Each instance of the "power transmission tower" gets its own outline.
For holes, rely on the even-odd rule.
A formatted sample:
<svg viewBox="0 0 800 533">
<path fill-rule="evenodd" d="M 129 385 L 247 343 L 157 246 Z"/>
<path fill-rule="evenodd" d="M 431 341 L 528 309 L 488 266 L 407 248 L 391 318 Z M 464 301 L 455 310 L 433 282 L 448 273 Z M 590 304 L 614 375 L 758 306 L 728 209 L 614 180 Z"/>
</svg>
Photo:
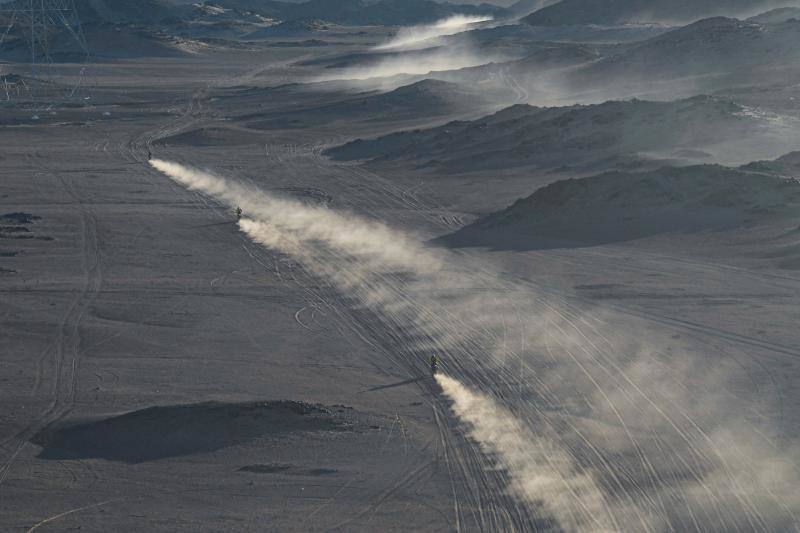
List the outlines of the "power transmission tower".
<svg viewBox="0 0 800 533">
<path fill-rule="evenodd" d="M 27 64 L 27 75 L 4 72 L 0 65 L 0 101 L 26 100 L 38 107 L 51 107 L 61 101 L 84 96 L 86 72 L 90 55 L 74 0 L 16 0 L 0 4 L 0 53 L 10 53 L 17 69 Z M 54 68 L 55 63 L 59 63 L 59 69 Z"/>
</svg>

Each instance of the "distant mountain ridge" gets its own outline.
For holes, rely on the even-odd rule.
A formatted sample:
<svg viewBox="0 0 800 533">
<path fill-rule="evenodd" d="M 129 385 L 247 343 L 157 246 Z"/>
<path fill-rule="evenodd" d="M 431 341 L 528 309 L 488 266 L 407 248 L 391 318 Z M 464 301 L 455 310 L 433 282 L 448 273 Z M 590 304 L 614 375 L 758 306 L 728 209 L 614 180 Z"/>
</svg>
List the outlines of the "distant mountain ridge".
<svg viewBox="0 0 800 533">
<path fill-rule="evenodd" d="M 456 14 L 502 16 L 507 12 L 498 6 L 445 4 L 430 0 L 310 0 L 300 3 L 271 0 L 200 0 L 190 3 L 171 0 L 82 0 L 74 3 L 92 56 L 99 57 L 128 57 L 153 55 L 160 56 L 186 53 L 184 48 L 196 46 L 193 40 L 220 38 L 228 41 L 257 36 L 264 30 L 265 36 L 309 33 L 332 25 L 412 25 L 440 20 Z M 21 58 L 26 43 L 26 29 L 14 23 L 13 9 L 28 9 L 29 0 L 14 0 L 2 4 L 5 11 L 0 13 L 1 55 L 8 58 Z M 56 23 L 47 39 L 52 43 L 68 43 L 72 38 L 71 30 Z M 66 50 L 63 46 L 53 59 L 66 60 L 80 52 L 70 45 Z"/>
<path fill-rule="evenodd" d="M 519 249 L 584 246 L 631 240 L 664 233 L 729 229 L 777 217 L 796 217 L 800 204 L 800 181 L 785 176 L 786 172 L 800 170 L 800 152 L 794 152 L 774 161 L 758 162 L 736 168 L 717 165 L 700 165 L 678 168 L 667 167 L 645 172 L 613 171 L 585 178 L 561 180 L 543 187 L 506 208 L 483 217 L 458 231 L 441 239 L 443 243 L 454 246 L 488 246 L 503 249 Z"/>
<path fill-rule="evenodd" d="M 610 25 L 636 22 L 677 23 L 685 23 L 704 18 L 719 16 L 733 17 L 754 15 L 760 11 L 765 11 L 773 7 L 782 7 L 791 1 L 781 2 L 774 0 L 672 0 L 668 1 L 658 0 L 562 0 L 554 4 L 536 11 L 523 19 L 525 23 L 537 26 L 572 25 L 591 24 Z"/>
<path fill-rule="evenodd" d="M 237 119 L 246 121 L 247 127 L 257 129 L 290 128 L 327 124 L 345 119 L 350 122 L 363 121 L 374 121 L 409 120 L 424 117 L 443 116 L 453 112 L 484 107 L 490 105 L 478 91 L 452 83 L 435 80 L 425 80 L 385 93 L 368 93 L 345 101 L 266 114 L 245 115 Z"/>
<path fill-rule="evenodd" d="M 407 25 L 431 22 L 457 14 L 474 15 L 491 15 L 497 17 L 507 16 L 509 12 L 505 9 L 491 4 L 471 5 L 440 3 L 433 0 L 311 0 L 301 3 L 290 3 L 273 0 L 215 0 L 205 2 L 223 7 L 252 11 L 268 17 L 284 21 L 296 19 L 320 19 L 343 25 Z"/>
<path fill-rule="evenodd" d="M 455 14 L 505 16 L 510 13 L 505 9 L 492 4 L 466 5 L 451 3 L 441 3 L 431 0 L 311 0 L 301 2 L 291 2 L 275 0 L 201 0 L 190 3 L 176 2 L 169 0 L 83 0 L 75 3 L 83 23 L 103 22 L 108 23 L 159 24 L 174 22 L 179 23 L 197 15 L 199 7 L 209 7 L 244 12 L 255 13 L 274 20 L 283 21 L 298 19 L 317 19 L 345 25 L 404 25 L 435 21 Z M 27 0 L 15 0 L 3 5 L 4 9 L 23 8 L 28 4 Z"/>
<path fill-rule="evenodd" d="M 776 8 L 749 18 L 747 21 L 764 24 L 773 24 L 786 22 L 792 19 L 800 20 L 800 7 L 785 7 L 781 8 Z"/>
<path fill-rule="evenodd" d="M 701 20 L 686 26 L 673 30 L 626 48 L 619 53 L 610 55 L 581 71 L 575 71 L 575 85 L 599 83 L 616 83 L 620 80 L 652 80 L 699 75 L 706 76 L 711 73 L 747 73 L 747 69 L 785 66 L 794 68 L 800 55 L 800 20 L 790 20 L 777 24 L 762 24 L 723 17 L 716 17 Z"/>
<path fill-rule="evenodd" d="M 752 134 L 757 130 L 757 120 L 747 115 L 744 109 L 729 100 L 704 95 L 674 102 L 655 102 L 639 100 L 611 101 L 597 105 L 544 108 L 522 105 L 513 106 L 478 120 L 454 122 L 432 129 L 397 133 L 371 140 L 358 140 L 330 150 L 329 155 L 339 159 L 404 160 L 448 171 L 467 171 L 484 168 L 498 169 L 529 166 L 542 169 L 573 168 L 613 168 L 638 163 L 640 153 L 658 152 L 664 154 L 691 148 L 699 150 L 701 146 Z"/>
</svg>

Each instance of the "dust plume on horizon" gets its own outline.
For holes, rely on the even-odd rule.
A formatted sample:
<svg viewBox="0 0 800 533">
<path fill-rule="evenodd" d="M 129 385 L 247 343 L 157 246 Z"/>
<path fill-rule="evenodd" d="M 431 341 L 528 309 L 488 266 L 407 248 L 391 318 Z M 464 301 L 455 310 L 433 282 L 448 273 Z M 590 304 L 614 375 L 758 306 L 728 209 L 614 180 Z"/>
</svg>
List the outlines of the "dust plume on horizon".
<svg viewBox="0 0 800 533">
<path fill-rule="evenodd" d="M 456 34 L 468 30 L 472 25 L 492 21 L 494 17 L 488 16 L 456 15 L 440 20 L 432 24 L 407 27 L 400 28 L 395 36 L 386 43 L 376 46 L 375 50 L 391 50 L 412 48 L 432 39 Z"/>
<path fill-rule="evenodd" d="M 495 61 L 501 61 L 509 59 L 496 53 L 486 53 L 473 46 L 469 35 L 460 36 L 456 39 L 447 40 L 442 38 L 467 32 L 478 24 L 491 22 L 494 17 L 488 16 L 455 15 L 430 24 L 400 28 L 395 36 L 388 41 L 373 48 L 374 58 L 366 58 L 364 63 L 336 69 L 317 78 L 318 82 L 341 81 L 351 81 L 357 84 L 369 80 L 399 76 L 417 76 L 442 71 L 450 71 L 479 66 Z"/>
</svg>

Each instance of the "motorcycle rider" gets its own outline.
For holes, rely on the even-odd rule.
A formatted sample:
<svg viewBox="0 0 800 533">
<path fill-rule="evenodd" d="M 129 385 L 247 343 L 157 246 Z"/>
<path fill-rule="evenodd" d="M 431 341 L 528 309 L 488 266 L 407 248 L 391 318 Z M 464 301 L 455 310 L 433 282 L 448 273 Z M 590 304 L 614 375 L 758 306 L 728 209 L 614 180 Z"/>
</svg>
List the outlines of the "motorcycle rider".
<svg viewBox="0 0 800 533">
<path fill-rule="evenodd" d="M 436 374 L 438 370 L 438 368 L 440 361 L 438 354 L 433 354 L 430 359 L 430 363 L 431 369 L 432 374 Z"/>
</svg>

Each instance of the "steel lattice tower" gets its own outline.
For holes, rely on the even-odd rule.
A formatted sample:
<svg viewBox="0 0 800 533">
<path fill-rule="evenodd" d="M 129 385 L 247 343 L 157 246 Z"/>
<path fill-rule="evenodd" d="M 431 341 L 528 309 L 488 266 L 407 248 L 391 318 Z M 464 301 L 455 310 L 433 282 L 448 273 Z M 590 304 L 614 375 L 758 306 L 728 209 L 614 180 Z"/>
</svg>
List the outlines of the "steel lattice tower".
<svg viewBox="0 0 800 533">
<path fill-rule="evenodd" d="M 13 40 L 19 55 L 18 65 L 28 64 L 28 80 L 20 76 L 12 77 L 12 87 L 9 87 L 9 77 L 0 75 L 0 100 L 9 100 L 23 98 L 32 98 L 40 105 L 52 105 L 59 100 L 77 97 L 84 85 L 86 70 L 90 55 L 74 0 L 15 0 L 9 3 L 0 4 L 0 51 Z M 54 62 L 66 60 L 74 67 L 74 74 L 65 74 L 69 69 L 59 69 L 58 77 L 53 67 Z"/>
</svg>

